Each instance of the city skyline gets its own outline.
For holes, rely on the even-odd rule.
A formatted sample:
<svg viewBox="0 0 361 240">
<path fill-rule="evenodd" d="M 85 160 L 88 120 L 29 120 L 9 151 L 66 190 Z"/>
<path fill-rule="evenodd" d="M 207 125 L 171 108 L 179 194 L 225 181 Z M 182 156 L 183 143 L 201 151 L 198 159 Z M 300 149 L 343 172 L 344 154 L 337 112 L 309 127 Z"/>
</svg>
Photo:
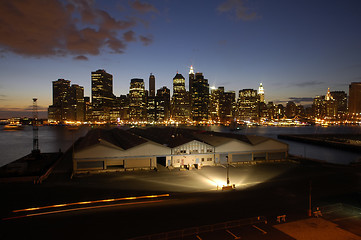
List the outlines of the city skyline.
<svg viewBox="0 0 361 240">
<path fill-rule="evenodd" d="M 328 89 L 348 92 L 349 83 L 361 81 L 361 49 L 358 44 L 361 40 L 361 35 L 357 23 L 361 22 L 360 10 L 361 4 L 357 1 L 350 1 L 343 3 L 336 1 L 323 2 L 305 1 L 301 3 L 254 1 L 231 0 L 202 2 L 166 1 L 134 1 L 127 3 L 113 1 L 89 3 L 81 0 L 76 6 L 66 1 L 62 2 L 54 0 L 40 6 L 35 12 L 28 0 L 14 2 L 1 2 L 1 8 L 4 12 L 0 18 L 0 22 L 8 26 L 1 34 L 5 37 L 0 42 L 2 64 L 0 68 L 2 72 L 0 87 L 0 118 L 25 115 L 25 109 L 29 110 L 27 115 L 31 116 L 31 99 L 37 96 L 40 112 L 45 111 L 51 103 L 51 82 L 62 78 L 84 87 L 85 96 L 91 96 L 90 72 L 99 69 L 104 69 L 113 75 L 114 88 L 113 92 L 117 96 L 128 93 L 130 78 L 145 78 L 145 87 L 149 90 L 148 79 L 151 72 L 156 77 L 155 90 L 165 86 L 172 90 L 172 79 L 177 71 L 186 76 L 192 64 L 196 72 L 202 72 L 209 81 L 210 86 L 224 86 L 226 90 L 257 89 L 260 82 L 264 84 L 266 101 L 285 104 L 288 100 L 303 104 L 319 95 L 325 95 Z M 42 12 L 55 6 L 59 6 L 53 13 L 54 24 L 60 19 L 77 29 L 72 31 L 60 24 L 58 28 L 61 36 L 52 30 L 57 25 L 36 24 L 50 18 Z M 64 3 L 73 7 L 72 14 L 66 14 L 61 18 L 63 12 L 67 13 Z M 13 9 L 20 9 L 23 17 L 16 16 Z M 12 34 L 9 29 L 19 29 L 20 35 Z M 48 34 L 68 43 L 63 45 Z M 27 24 L 33 13 L 39 15 Z M 41 41 L 31 33 L 40 33 Z M 21 43 L 16 43 L 20 36 L 24 37 Z M 84 15 L 88 9 L 92 15 Z M 80 41 L 74 41 L 81 35 Z M 77 25 L 74 18 L 78 18 Z M 35 44 L 29 45 L 32 40 Z"/>
</svg>

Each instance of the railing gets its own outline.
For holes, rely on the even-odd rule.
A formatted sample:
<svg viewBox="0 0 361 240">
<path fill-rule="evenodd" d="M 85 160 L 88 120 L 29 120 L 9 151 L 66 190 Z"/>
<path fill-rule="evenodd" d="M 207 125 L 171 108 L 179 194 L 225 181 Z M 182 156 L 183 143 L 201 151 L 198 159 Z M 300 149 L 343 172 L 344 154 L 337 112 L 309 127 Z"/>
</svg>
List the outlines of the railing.
<svg viewBox="0 0 361 240">
<path fill-rule="evenodd" d="M 165 240 L 178 238 L 182 238 L 188 236 L 196 235 L 202 233 L 210 232 L 214 231 L 227 229 L 232 228 L 259 223 L 267 223 L 267 219 L 263 216 L 259 216 L 257 217 L 237 220 L 220 223 L 215 224 L 211 225 L 206 225 L 198 227 L 187 228 L 185 229 L 172 231 L 144 236 L 132 238 L 129 240 Z"/>
</svg>

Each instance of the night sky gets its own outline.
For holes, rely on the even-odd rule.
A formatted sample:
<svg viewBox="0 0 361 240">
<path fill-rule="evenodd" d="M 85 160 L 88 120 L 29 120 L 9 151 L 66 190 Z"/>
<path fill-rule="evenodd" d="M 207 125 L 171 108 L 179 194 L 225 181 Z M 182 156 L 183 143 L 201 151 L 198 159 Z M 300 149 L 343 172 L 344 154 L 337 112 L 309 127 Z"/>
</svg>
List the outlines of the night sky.
<svg viewBox="0 0 361 240">
<path fill-rule="evenodd" d="M 169 0 L 145 1 L 29 0 L 0 0 L 0 118 L 15 116 L 31 116 L 31 112 L 32 98 L 37 96 L 41 117 L 47 117 L 46 111 L 48 106 L 52 104 L 52 81 L 62 78 L 69 80 L 74 84 L 84 85 L 85 96 L 91 96 L 91 70 L 104 69 L 113 75 L 114 95 L 129 93 L 130 78 L 144 78 L 148 90 L 148 78 L 151 72 L 156 76 L 156 89 L 166 86 L 172 90 L 172 80 L 178 70 L 188 80 L 189 67 L 193 65 L 196 72 L 202 72 L 209 81 L 210 86 L 224 86 L 226 90 L 234 90 L 238 93 L 240 89 L 249 88 L 258 89 L 259 83 L 263 82 L 266 102 L 285 103 L 289 100 L 308 106 L 316 95 L 326 95 L 327 89 L 348 91 L 348 84 L 361 81 L 361 1 L 357 0 L 274 0 Z"/>
</svg>

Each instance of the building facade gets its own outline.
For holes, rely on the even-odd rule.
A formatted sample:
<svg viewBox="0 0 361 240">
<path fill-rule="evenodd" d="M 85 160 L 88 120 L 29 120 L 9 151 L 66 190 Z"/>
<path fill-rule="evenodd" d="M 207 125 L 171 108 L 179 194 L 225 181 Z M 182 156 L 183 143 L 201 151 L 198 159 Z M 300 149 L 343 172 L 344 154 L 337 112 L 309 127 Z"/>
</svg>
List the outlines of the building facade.
<svg viewBox="0 0 361 240">
<path fill-rule="evenodd" d="M 191 88 L 191 112 L 192 120 L 197 122 L 206 121 L 208 120 L 209 108 L 210 99 L 209 96 L 209 87 L 208 80 L 204 78 L 203 74 L 201 73 L 196 73 L 195 78 L 192 83 Z"/>
<path fill-rule="evenodd" d="M 129 94 L 129 119 L 132 121 L 145 121 L 146 119 L 147 108 L 146 107 L 146 94 L 144 84 L 144 80 L 142 79 L 136 78 L 131 79 Z"/>
</svg>

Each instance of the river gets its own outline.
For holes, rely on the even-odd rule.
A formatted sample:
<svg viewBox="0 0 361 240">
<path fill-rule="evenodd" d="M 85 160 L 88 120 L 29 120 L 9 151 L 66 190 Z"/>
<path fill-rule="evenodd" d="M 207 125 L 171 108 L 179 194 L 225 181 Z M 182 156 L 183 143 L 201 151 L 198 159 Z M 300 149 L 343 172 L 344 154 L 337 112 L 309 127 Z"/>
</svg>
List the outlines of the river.
<svg viewBox="0 0 361 240">
<path fill-rule="evenodd" d="M 9 131 L 2 129 L 5 127 L 0 125 L 0 167 L 30 153 L 32 149 L 33 141 L 33 132 L 31 126 L 27 126 L 22 130 Z M 361 134 L 361 126 L 334 126 L 326 127 L 316 126 L 286 127 L 259 126 L 245 128 L 234 133 L 241 134 L 258 135 L 277 139 L 277 134 L 306 134 L 353 133 Z M 90 128 L 85 126 L 73 131 L 68 130 L 65 126 L 40 126 L 38 134 L 40 152 L 55 152 L 60 150 L 65 151 L 71 146 L 74 141 L 80 137 L 85 135 Z M 333 163 L 342 164 L 348 164 L 361 158 L 361 154 L 308 144 L 300 143 L 292 141 L 280 140 L 289 144 L 289 153 L 292 154 L 322 160 Z M 206 127 L 209 130 L 227 132 L 228 128 L 216 126 Z"/>
</svg>

